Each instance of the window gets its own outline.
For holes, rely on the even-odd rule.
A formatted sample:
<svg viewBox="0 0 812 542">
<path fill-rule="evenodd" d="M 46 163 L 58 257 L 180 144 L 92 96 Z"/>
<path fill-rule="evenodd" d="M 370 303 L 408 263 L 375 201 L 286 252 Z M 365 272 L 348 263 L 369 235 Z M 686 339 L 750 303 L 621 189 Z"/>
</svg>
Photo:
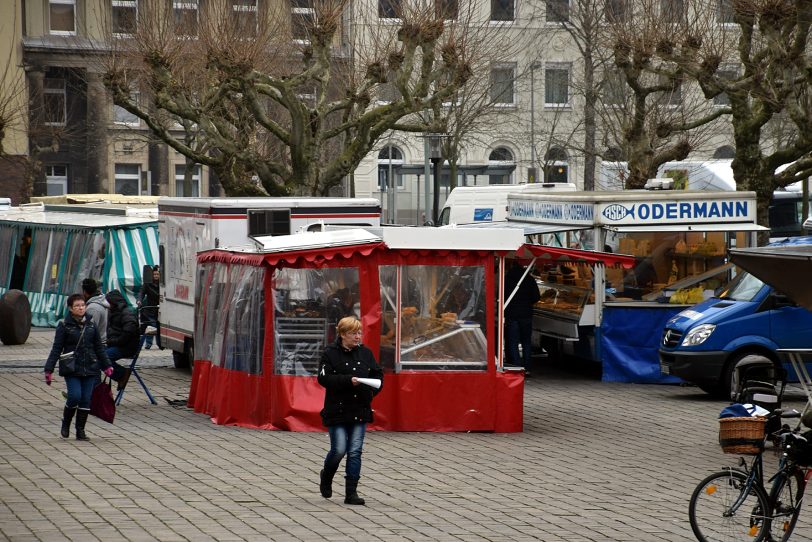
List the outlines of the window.
<svg viewBox="0 0 812 542">
<path fill-rule="evenodd" d="M 604 78 L 601 84 L 602 96 L 604 104 L 611 106 L 621 106 L 625 104 L 627 95 L 627 86 L 624 74 L 619 70 L 609 70 L 604 73 Z"/>
<path fill-rule="evenodd" d="M 356 267 L 341 268 L 278 268 L 273 272 L 272 285 L 274 300 L 274 370 L 276 374 L 302 376 L 313 375 L 317 373 L 320 358 L 325 346 L 335 340 L 335 325 L 343 316 L 360 316 L 360 297 L 359 293 L 360 275 Z"/>
<path fill-rule="evenodd" d="M 686 22 L 686 17 L 687 13 L 686 9 L 685 0 L 661 0 L 661 12 L 662 20 L 667 23 L 678 24 Z"/>
<path fill-rule="evenodd" d="M 727 145 L 718 148 L 714 153 L 713 156 L 714 159 L 731 159 L 735 158 L 735 149 L 731 146 Z"/>
<path fill-rule="evenodd" d="M 546 21 L 552 23 L 558 23 L 567 22 L 569 19 L 569 0 L 546 0 Z"/>
<path fill-rule="evenodd" d="M 181 37 L 197 37 L 199 23 L 198 17 L 199 9 L 198 0 L 175 0 L 173 4 L 175 35 Z"/>
<path fill-rule="evenodd" d="M 113 119 L 115 124 L 118 124 L 130 126 L 139 126 L 140 120 L 136 115 L 117 105 L 113 105 Z M 136 92 L 132 92 L 130 95 L 131 101 L 137 105 L 139 103 L 140 93 Z"/>
<path fill-rule="evenodd" d="M 49 7 L 50 33 L 57 35 L 76 35 L 76 30 L 75 22 L 76 14 L 76 4 L 75 0 L 49 0 Z"/>
<path fill-rule="evenodd" d="M 559 107 L 569 105 L 569 65 L 558 65 L 552 64 L 545 67 L 545 106 L 550 107 Z"/>
<path fill-rule="evenodd" d="M 239 35 L 250 37 L 256 36 L 258 19 L 257 18 L 257 0 L 232 0 L 232 21 Z"/>
<path fill-rule="evenodd" d="M 65 79 L 57 78 L 45 78 L 43 82 L 43 104 L 44 110 L 43 115 L 44 123 L 49 126 L 64 126 L 66 123 L 66 83 Z"/>
<path fill-rule="evenodd" d="M 404 184 L 403 177 L 400 173 L 400 167 L 404 163 L 402 151 L 397 147 L 389 145 L 381 150 L 378 155 L 378 187 L 379 191 L 383 192 L 387 191 L 390 185 L 389 172 L 391 162 L 392 168 L 392 174 L 397 187 L 400 191 L 404 189 Z"/>
<path fill-rule="evenodd" d="M 248 209 L 248 232 L 249 236 L 269 236 L 288 235 L 291 233 L 290 226 L 291 221 L 290 214 L 290 209 Z"/>
<path fill-rule="evenodd" d="M 730 68 L 720 69 L 717 73 L 718 78 L 726 82 L 733 82 L 738 76 L 738 69 L 730 67 Z M 725 106 L 730 105 L 730 97 L 724 92 L 712 98 L 715 106 Z"/>
<path fill-rule="evenodd" d="M 446 20 L 453 20 L 458 18 L 459 12 L 459 5 L 458 0 L 435 0 L 435 8 L 437 17 Z"/>
<path fill-rule="evenodd" d="M 137 164 L 115 164 L 115 193 L 123 195 L 140 195 L 141 166 Z"/>
<path fill-rule="evenodd" d="M 511 21 L 515 20 L 515 9 L 514 0 L 491 0 L 491 14 L 490 21 Z"/>
<path fill-rule="evenodd" d="M 606 0 L 606 18 L 610 23 L 625 22 L 628 17 L 628 7 L 627 0 Z"/>
<path fill-rule="evenodd" d="M 489 184 L 493 185 L 498 184 L 512 184 L 512 173 L 515 167 L 515 162 L 513 153 L 507 147 L 498 147 L 490 152 L 488 159 L 489 167 Z"/>
<path fill-rule="evenodd" d="M 515 78 L 515 65 L 499 65 L 491 68 L 491 103 L 498 105 L 515 105 L 515 100 L 514 86 Z"/>
<path fill-rule="evenodd" d="M 401 0 L 378 0 L 378 17 L 386 19 L 400 19 L 401 10 Z"/>
<path fill-rule="evenodd" d="M 46 195 L 63 195 L 68 193 L 68 165 L 45 165 L 46 189 Z"/>
<path fill-rule="evenodd" d="M 315 11 L 313 7 L 312 0 L 291 0 L 292 12 L 292 35 L 294 40 L 305 42 L 309 42 L 310 38 L 310 32 L 315 22 Z"/>
<path fill-rule="evenodd" d="M 732 0 L 718 0 L 718 8 L 717 19 L 719 24 L 735 24 L 735 14 L 732 3 Z"/>
<path fill-rule="evenodd" d="M 568 156 L 565 150 L 560 147 L 551 147 L 545 155 L 545 161 L 547 164 L 545 168 L 544 182 L 563 183 L 568 182 Z"/>
<path fill-rule="evenodd" d="M 450 265 L 424 265 L 382 266 L 380 270 L 381 302 L 381 363 L 384 369 L 394 367 L 395 371 L 408 370 L 454 370 L 485 371 L 487 367 L 487 347 L 485 317 L 486 308 L 491 300 L 486 299 L 486 274 L 483 266 Z"/>
<path fill-rule="evenodd" d="M 179 164 L 175 166 L 175 195 L 179 197 L 200 197 L 201 165 L 195 165 L 191 177 L 192 186 L 191 187 L 191 193 L 185 193 L 184 188 L 184 175 L 186 168 L 186 164 Z"/>
<path fill-rule="evenodd" d="M 135 34 L 137 27 L 137 0 L 112 0 L 112 31 L 115 36 L 120 37 L 128 37 Z"/>
</svg>

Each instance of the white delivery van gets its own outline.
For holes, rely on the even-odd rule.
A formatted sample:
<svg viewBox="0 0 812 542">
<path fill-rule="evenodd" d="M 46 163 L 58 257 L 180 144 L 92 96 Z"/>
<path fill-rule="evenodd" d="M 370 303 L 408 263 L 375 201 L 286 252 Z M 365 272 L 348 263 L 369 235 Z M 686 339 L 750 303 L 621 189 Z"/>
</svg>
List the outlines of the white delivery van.
<svg viewBox="0 0 812 542">
<path fill-rule="evenodd" d="M 482 222 L 501 222 L 507 220 L 507 202 L 508 194 L 534 194 L 554 192 L 574 191 L 577 187 L 572 183 L 533 183 L 531 184 L 478 186 L 470 187 L 457 187 L 452 190 L 440 214 L 438 226 L 453 224 L 466 224 Z"/>
<path fill-rule="evenodd" d="M 381 204 L 376 198 L 201 198 L 161 197 L 158 202 L 159 228 L 159 253 L 161 268 L 161 298 L 159 312 L 161 342 L 162 346 L 172 349 L 175 366 L 179 368 L 190 366 L 194 359 L 194 309 L 196 278 L 196 255 L 199 251 L 250 244 L 253 237 L 286 235 L 309 231 L 321 231 L 325 224 L 364 227 L 380 227 Z"/>
</svg>

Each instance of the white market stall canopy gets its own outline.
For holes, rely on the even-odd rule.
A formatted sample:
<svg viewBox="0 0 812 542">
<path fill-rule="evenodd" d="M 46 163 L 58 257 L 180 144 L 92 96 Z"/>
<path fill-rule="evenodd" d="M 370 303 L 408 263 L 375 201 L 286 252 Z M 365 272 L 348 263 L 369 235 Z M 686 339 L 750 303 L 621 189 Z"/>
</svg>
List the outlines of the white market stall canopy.
<svg viewBox="0 0 812 542">
<path fill-rule="evenodd" d="M 225 250 L 240 252 L 259 252 L 263 253 L 292 251 L 368 244 L 383 243 L 391 249 L 437 249 L 503 251 L 516 251 L 524 244 L 524 232 L 519 228 L 496 228 L 478 231 L 474 229 L 459 227 L 440 228 L 430 227 L 407 227 L 385 226 L 377 228 L 332 229 L 322 232 L 311 232 L 282 236 L 267 236 L 254 238 L 255 246 L 221 247 Z"/>
</svg>

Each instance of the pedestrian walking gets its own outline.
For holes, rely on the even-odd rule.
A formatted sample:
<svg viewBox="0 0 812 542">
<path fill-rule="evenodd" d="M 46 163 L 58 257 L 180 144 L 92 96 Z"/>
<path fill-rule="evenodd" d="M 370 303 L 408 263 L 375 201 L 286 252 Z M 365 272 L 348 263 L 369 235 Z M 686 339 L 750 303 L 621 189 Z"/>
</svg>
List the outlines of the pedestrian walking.
<svg viewBox="0 0 812 542">
<path fill-rule="evenodd" d="M 89 440 L 85 433 L 85 427 L 90 409 L 91 395 L 101 367 L 106 376 L 111 376 L 113 370 L 108 359 L 97 328 L 86 312 L 85 300 L 81 294 L 73 294 L 67 299 L 68 316 L 57 325 L 53 346 L 44 367 L 45 384 L 51 386 L 54 369 L 59 362 L 59 375 L 64 377 L 67 389 L 67 395 L 60 432 L 63 438 L 68 438 L 71 421 L 76 414 L 76 440 Z M 73 353 L 69 357 L 62 354 Z"/>
<path fill-rule="evenodd" d="M 160 293 L 159 287 L 160 277 L 160 269 L 157 265 L 152 268 L 152 282 L 143 284 L 140 289 L 137 296 L 137 305 L 139 309 L 141 324 L 141 334 L 145 333 L 148 326 L 151 326 L 157 329 L 158 325 L 158 316 Z M 153 342 L 153 334 L 146 334 L 145 349 L 151 349 Z M 160 338 L 158 338 L 159 342 L 158 346 L 160 347 Z"/>
<path fill-rule="evenodd" d="M 361 344 L 362 332 L 361 322 L 355 316 L 348 316 L 338 321 L 336 341 L 328 345 L 322 355 L 318 373 L 318 383 L 326 389 L 324 407 L 321 412 L 322 421 L 327 428 L 330 439 L 330 449 L 326 456 L 320 475 L 320 492 L 324 498 L 332 497 L 332 481 L 343 457 L 347 456 L 345 471 L 345 504 L 364 505 L 366 500 L 358 496 L 357 489 L 360 477 L 362 450 L 367 424 L 373 421 L 372 399 L 382 388 L 383 372 L 369 349 Z M 365 384 L 360 379 L 375 379 Z M 374 380 L 378 380 L 376 388 Z"/>
<path fill-rule="evenodd" d="M 109 304 L 101 291 L 98 283 L 95 279 L 87 278 L 82 281 L 82 294 L 86 304 L 86 313 L 92 320 L 98 331 L 102 343 L 106 348 L 107 342 L 108 314 L 109 308 Z"/>
</svg>

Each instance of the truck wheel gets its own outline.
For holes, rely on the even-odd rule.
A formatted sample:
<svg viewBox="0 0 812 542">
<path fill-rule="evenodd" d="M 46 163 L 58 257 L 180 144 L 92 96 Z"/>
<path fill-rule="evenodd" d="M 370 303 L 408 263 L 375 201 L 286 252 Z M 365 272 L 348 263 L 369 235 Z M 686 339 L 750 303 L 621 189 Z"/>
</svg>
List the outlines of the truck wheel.
<svg viewBox="0 0 812 542">
<path fill-rule="evenodd" d="M 32 319 L 30 303 L 25 294 L 19 290 L 13 289 L 6 292 L 0 299 L 0 340 L 3 344 L 10 345 L 20 345 L 25 343 L 30 334 Z"/>
</svg>

